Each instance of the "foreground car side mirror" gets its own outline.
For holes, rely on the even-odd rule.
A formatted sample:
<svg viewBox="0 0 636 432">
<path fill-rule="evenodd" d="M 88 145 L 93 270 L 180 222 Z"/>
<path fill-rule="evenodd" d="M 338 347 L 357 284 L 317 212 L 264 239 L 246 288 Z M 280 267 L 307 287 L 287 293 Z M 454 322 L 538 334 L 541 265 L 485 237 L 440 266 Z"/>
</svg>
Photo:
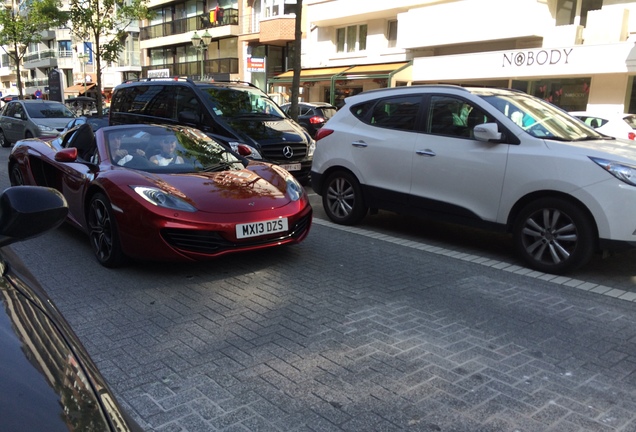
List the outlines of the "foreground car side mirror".
<svg viewBox="0 0 636 432">
<path fill-rule="evenodd" d="M 0 247 L 4 246 L 42 234 L 57 227 L 63 223 L 68 213 L 68 205 L 62 194 L 56 190 L 51 188 L 38 186 L 14 186 L 5 190 L 0 196 Z"/>
<path fill-rule="evenodd" d="M 475 139 L 482 141 L 489 142 L 498 143 L 502 142 L 503 135 L 499 131 L 497 123 L 486 123 L 475 126 L 473 130 Z"/>
</svg>

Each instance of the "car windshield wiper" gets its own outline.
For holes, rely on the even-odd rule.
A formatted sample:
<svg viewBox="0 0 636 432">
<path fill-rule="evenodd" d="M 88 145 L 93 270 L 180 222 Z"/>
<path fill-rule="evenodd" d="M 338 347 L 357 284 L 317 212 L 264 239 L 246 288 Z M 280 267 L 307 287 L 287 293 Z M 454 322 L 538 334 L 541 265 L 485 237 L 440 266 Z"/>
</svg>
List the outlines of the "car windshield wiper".
<svg viewBox="0 0 636 432">
<path fill-rule="evenodd" d="M 588 136 L 580 138 L 573 140 L 574 141 L 586 141 L 605 140 L 615 140 L 615 138 L 613 137 L 601 135 L 599 136 Z"/>
<path fill-rule="evenodd" d="M 236 117 L 250 117 L 257 118 L 268 117 L 283 118 L 278 115 L 270 113 L 258 112 L 251 112 L 249 113 L 238 113 L 233 116 Z"/>
</svg>

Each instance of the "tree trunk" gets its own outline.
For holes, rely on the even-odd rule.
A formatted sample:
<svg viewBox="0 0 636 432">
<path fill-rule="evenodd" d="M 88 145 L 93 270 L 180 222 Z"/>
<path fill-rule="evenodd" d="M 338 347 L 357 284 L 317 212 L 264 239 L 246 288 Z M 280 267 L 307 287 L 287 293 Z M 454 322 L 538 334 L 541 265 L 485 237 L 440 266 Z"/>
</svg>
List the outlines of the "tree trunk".
<svg viewBox="0 0 636 432">
<path fill-rule="evenodd" d="M 302 32 L 302 0 L 297 0 L 296 7 L 295 32 L 294 49 L 294 54 L 292 59 L 294 72 L 292 81 L 290 115 L 293 120 L 298 121 L 298 105 L 301 69 L 301 54 Z"/>
</svg>

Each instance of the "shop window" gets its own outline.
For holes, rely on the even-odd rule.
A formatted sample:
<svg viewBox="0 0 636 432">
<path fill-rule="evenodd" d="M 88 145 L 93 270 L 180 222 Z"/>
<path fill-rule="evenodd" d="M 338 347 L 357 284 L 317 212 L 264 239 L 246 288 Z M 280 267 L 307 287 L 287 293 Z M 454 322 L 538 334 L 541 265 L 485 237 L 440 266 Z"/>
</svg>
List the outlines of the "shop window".
<svg viewBox="0 0 636 432">
<path fill-rule="evenodd" d="M 343 28 L 336 29 L 336 48 L 337 52 L 353 52 L 366 50 L 367 28 L 367 24 L 363 25 L 354 25 Z"/>
<path fill-rule="evenodd" d="M 589 95 L 591 78 L 574 78 L 572 79 L 564 79 L 544 80 L 531 82 L 529 88 L 529 93 L 535 96 L 545 100 L 567 111 L 582 111 L 586 110 Z"/>
</svg>

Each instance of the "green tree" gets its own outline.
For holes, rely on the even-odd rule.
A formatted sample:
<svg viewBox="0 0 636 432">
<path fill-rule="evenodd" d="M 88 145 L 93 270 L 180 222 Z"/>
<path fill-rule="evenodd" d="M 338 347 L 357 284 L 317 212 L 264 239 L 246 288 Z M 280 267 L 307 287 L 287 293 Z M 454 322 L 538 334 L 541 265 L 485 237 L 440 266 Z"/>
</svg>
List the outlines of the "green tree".
<svg viewBox="0 0 636 432">
<path fill-rule="evenodd" d="M 61 4 L 59 0 L 30 0 L 19 4 L 19 9 L 17 1 L 13 1 L 13 7 L 0 10 L 0 44 L 16 67 L 17 79 L 17 85 L 20 99 L 24 98 L 20 66 L 29 45 L 42 41 L 43 31 L 57 27 L 67 21 L 66 13 L 60 11 Z"/>
<path fill-rule="evenodd" d="M 148 0 L 70 0 L 70 23 L 71 33 L 78 39 L 85 42 L 92 42 L 92 57 L 95 64 L 97 83 L 97 88 L 101 90 L 102 86 L 102 70 L 108 63 L 118 61 L 120 52 L 123 50 L 127 35 L 127 28 L 136 21 L 149 18 L 150 13 L 146 5 Z M 101 91 L 97 91 L 97 109 L 101 116 L 103 104 Z"/>
</svg>

